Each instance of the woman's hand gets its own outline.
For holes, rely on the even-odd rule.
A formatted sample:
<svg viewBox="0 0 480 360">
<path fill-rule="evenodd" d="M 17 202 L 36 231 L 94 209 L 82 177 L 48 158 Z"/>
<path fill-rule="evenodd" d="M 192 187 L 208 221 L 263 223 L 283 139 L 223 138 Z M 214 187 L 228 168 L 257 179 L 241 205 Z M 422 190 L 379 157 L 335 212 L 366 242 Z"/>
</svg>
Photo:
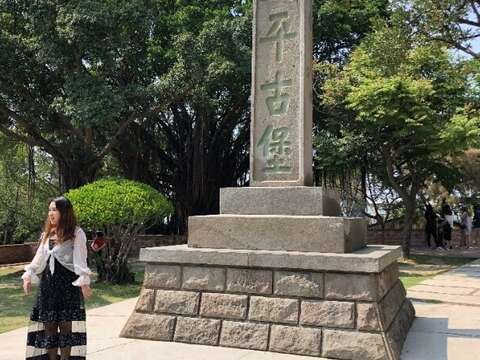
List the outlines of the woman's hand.
<svg viewBox="0 0 480 360">
<path fill-rule="evenodd" d="M 90 298 L 92 294 L 92 290 L 89 285 L 84 285 L 82 286 L 81 287 L 82 293 L 84 298 L 86 299 Z"/>
<path fill-rule="evenodd" d="M 23 287 L 25 295 L 29 295 L 31 291 L 31 283 L 30 279 L 24 279 L 23 282 Z"/>
</svg>

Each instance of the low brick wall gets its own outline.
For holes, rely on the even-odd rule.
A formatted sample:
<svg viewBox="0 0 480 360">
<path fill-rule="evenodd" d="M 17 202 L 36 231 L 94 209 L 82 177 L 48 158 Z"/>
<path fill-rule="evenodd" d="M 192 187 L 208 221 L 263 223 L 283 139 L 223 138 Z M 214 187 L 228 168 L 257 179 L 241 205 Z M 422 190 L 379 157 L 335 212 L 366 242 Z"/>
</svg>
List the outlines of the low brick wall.
<svg viewBox="0 0 480 360">
<path fill-rule="evenodd" d="M 367 240 L 368 244 L 400 245 L 402 244 L 402 230 L 388 230 L 384 231 L 378 230 L 369 230 L 367 234 Z M 422 230 L 412 230 L 411 245 L 412 248 L 419 248 L 424 247 L 426 243 L 425 238 L 425 232 Z M 461 238 L 461 231 L 458 229 L 454 229 L 452 232 L 452 240 L 454 245 L 459 245 Z M 480 233 L 480 229 L 474 229 L 474 234 L 472 234 L 472 238 L 478 233 Z M 434 242 L 431 237 L 431 243 L 433 246 Z"/>
<path fill-rule="evenodd" d="M 30 243 L 10 245 L 4 245 L 0 246 L 0 265 L 30 262 L 33 258 L 39 243 L 35 242 L 34 243 Z M 175 235 L 139 235 L 129 256 L 132 257 L 138 257 L 140 250 L 140 248 L 147 247 L 174 245 L 186 243 L 186 237 Z"/>
<path fill-rule="evenodd" d="M 174 235 L 139 235 L 136 239 L 134 246 L 130 254 L 130 256 L 134 257 L 138 257 L 141 248 L 150 247 L 163 246 L 185 244 L 187 241 L 186 236 Z"/>
<path fill-rule="evenodd" d="M 4 245 L 0 246 L 0 265 L 12 264 L 19 263 L 23 263 L 31 261 L 36 251 L 37 247 L 37 243 L 26 243 L 24 244 Z"/>
</svg>

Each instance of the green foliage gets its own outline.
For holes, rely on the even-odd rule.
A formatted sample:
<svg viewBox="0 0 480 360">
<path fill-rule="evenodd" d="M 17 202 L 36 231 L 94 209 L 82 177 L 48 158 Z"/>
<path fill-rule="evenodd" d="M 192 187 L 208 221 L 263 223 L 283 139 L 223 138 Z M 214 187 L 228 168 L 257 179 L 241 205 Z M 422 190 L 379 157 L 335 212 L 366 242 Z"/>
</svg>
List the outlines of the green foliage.
<svg viewBox="0 0 480 360">
<path fill-rule="evenodd" d="M 215 211 L 219 186 L 233 186 L 247 171 L 251 48 L 251 2 L 238 0 L 180 1 L 153 0 L 58 2 L 43 0 L 36 2 L 0 0 L 0 118 L 0 130 L 11 138 L 40 148 L 51 155 L 58 164 L 62 193 L 98 179 L 105 163 L 114 158 L 119 163 L 117 175 L 147 183 L 165 193 L 172 194 L 179 222 L 186 222 L 187 215 Z"/>
<path fill-rule="evenodd" d="M 343 125 L 351 121 L 351 112 L 341 106 L 333 107 L 324 105 L 324 84 L 327 79 L 334 77 L 341 71 L 348 60 L 350 54 L 372 30 L 379 19 L 386 19 L 390 18 L 389 2 L 385 0 L 356 0 L 352 1 L 336 0 L 315 0 L 313 4 L 314 19 L 313 23 L 314 51 L 314 112 L 313 116 L 315 137 L 314 172 L 316 184 L 327 183 L 332 186 L 350 187 L 347 183 L 361 172 L 360 165 L 365 163 L 365 152 L 363 146 L 366 139 L 353 132 Z"/>
<path fill-rule="evenodd" d="M 37 241 L 40 227 L 45 218 L 48 201 L 57 191 L 57 186 L 52 171 L 51 159 L 22 144 L 17 143 L 0 134 L 0 243 L 22 243 L 26 241 Z"/>
<path fill-rule="evenodd" d="M 480 148 L 480 116 L 478 112 L 466 111 L 464 109 L 460 109 L 458 113 L 454 115 L 441 134 L 442 141 L 448 146 L 452 148 L 459 149 L 471 147 L 474 148 Z"/>
<path fill-rule="evenodd" d="M 105 178 L 70 191 L 66 195 L 72 203 L 80 224 L 88 230 L 102 231 L 108 239 L 106 247 L 95 255 L 95 260 L 99 282 L 105 281 L 118 284 L 134 282 L 134 275 L 128 267 L 128 256 L 138 234 L 157 222 L 164 219 L 172 213 L 173 209 L 169 201 L 160 193 L 148 185 L 129 180 L 117 178 Z"/>
<path fill-rule="evenodd" d="M 335 113 L 341 113 L 343 109 L 349 115 L 337 117 L 343 121 L 337 136 L 341 139 L 347 135 L 353 139 L 365 139 L 356 143 L 366 145 L 361 148 L 365 161 L 361 163 L 365 170 L 375 175 L 399 194 L 405 207 L 404 234 L 404 251 L 408 257 L 410 232 L 414 220 L 417 195 L 428 179 L 452 181 L 453 166 L 449 162 L 451 156 L 459 154 L 471 145 L 478 142 L 478 115 L 466 115 L 465 111 L 473 107 L 469 89 L 470 67 L 461 62 L 454 62 L 448 51 L 437 43 L 425 44 L 406 23 L 394 21 L 391 25 L 378 20 L 375 29 L 352 54 L 350 60 L 345 69 L 326 82 L 323 97 L 325 105 Z M 352 152 L 354 159 L 359 155 Z"/>
<path fill-rule="evenodd" d="M 480 18 L 479 13 L 480 5 L 480 1 L 476 0 L 467 1 L 451 0 L 396 0 L 391 3 L 395 7 L 402 10 L 402 15 L 420 35 L 430 40 L 439 42 L 447 46 L 461 51 L 477 59 L 480 59 L 480 54 L 478 50 L 473 47 L 474 41 L 480 39 Z"/>
<path fill-rule="evenodd" d="M 376 30 L 352 55 L 350 63 L 340 75 L 325 84 L 325 103 L 330 106 L 343 106 L 353 114 L 352 122 L 346 125 L 354 132 L 367 138 L 371 152 L 379 151 L 380 158 L 391 155 L 399 166 L 408 163 L 415 164 L 415 172 L 423 179 L 435 174 L 435 170 L 445 161 L 446 156 L 460 152 L 468 146 L 468 142 L 460 141 L 468 138 L 474 141 L 478 130 L 473 119 L 469 122 L 456 113 L 459 106 L 463 106 L 466 100 L 467 76 L 462 64 L 454 64 L 446 50 L 434 44 L 426 45 L 413 42 L 411 35 L 401 28 L 383 26 Z"/>
<path fill-rule="evenodd" d="M 313 2 L 314 19 L 313 23 L 314 37 L 314 48 L 315 58 L 320 61 L 324 61 L 342 63 L 347 59 L 350 52 L 358 45 L 365 35 L 370 32 L 376 18 L 386 19 L 389 15 L 388 8 L 388 0 L 317 0 Z"/>
<path fill-rule="evenodd" d="M 79 221 L 82 225 L 89 229 L 107 229 L 113 226 L 124 226 L 139 225 L 145 227 L 154 222 L 164 218 L 170 215 L 173 209 L 171 204 L 164 196 L 154 189 L 145 184 L 123 179 L 110 179 L 109 178 L 99 180 L 68 192 L 66 196 L 72 203 Z"/>
</svg>

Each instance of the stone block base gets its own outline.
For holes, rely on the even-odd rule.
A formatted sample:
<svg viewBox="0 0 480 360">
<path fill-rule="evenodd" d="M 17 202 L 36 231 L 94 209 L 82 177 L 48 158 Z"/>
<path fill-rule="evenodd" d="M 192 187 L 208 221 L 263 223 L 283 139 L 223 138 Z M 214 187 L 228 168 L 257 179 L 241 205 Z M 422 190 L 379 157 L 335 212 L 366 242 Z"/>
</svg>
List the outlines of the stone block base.
<svg viewBox="0 0 480 360">
<path fill-rule="evenodd" d="M 209 215 L 205 216 L 189 216 L 188 246 L 198 248 L 210 248 L 260 250 L 294 251 L 332 253 L 348 253 L 365 247 L 366 243 L 367 225 L 365 219 L 357 218 L 314 216 L 266 215 Z"/>
<path fill-rule="evenodd" d="M 169 250 L 155 249 L 146 249 L 140 259 L 147 260 L 145 281 L 136 308 L 122 331 L 122 337 L 222 346 L 320 357 L 328 359 L 397 360 L 414 317 L 414 310 L 398 277 L 398 265 L 391 253 L 397 253 L 397 249 L 386 251 L 380 258 L 376 255 L 377 267 L 365 266 L 358 272 L 340 264 L 356 256 L 368 263 L 373 255 L 363 252 L 349 254 L 349 259 L 343 255 L 327 254 L 339 257 L 335 271 L 319 265 L 315 270 L 288 267 L 288 262 L 279 267 L 269 260 L 270 266 L 244 266 L 224 265 L 225 260 L 207 264 L 192 264 L 192 253 L 184 262 L 163 260 L 160 255 L 155 262 L 152 252 L 164 252 Z"/>
<path fill-rule="evenodd" d="M 226 188 L 220 189 L 220 214 L 253 215 L 310 215 L 341 216 L 340 199 L 339 193 L 332 190 L 321 187 L 293 186 L 287 187 L 248 187 Z"/>
</svg>

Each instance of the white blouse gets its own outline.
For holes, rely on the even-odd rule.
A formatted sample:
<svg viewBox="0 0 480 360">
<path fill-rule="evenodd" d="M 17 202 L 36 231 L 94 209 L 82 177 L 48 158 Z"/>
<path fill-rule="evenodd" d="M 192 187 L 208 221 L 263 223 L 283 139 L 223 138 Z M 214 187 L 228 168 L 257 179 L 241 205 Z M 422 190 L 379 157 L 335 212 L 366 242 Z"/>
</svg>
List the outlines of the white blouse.
<svg viewBox="0 0 480 360">
<path fill-rule="evenodd" d="M 87 241 L 85 233 L 79 226 L 75 230 L 75 237 L 54 246 L 52 250 L 49 249 L 48 241 L 46 241 L 38 247 L 37 251 L 31 263 L 25 267 L 25 272 L 22 276 L 22 279 L 29 278 L 34 285 L 39 282 L 38 274 L 43 272 L 47 265 L 47 260 L 52 275 L 55 270 L 55 258 L 65 267 L 80 277 L 71 284 L 77 286 L 89 285 L 92 273 L 87 264 Z"/>
</svg>

